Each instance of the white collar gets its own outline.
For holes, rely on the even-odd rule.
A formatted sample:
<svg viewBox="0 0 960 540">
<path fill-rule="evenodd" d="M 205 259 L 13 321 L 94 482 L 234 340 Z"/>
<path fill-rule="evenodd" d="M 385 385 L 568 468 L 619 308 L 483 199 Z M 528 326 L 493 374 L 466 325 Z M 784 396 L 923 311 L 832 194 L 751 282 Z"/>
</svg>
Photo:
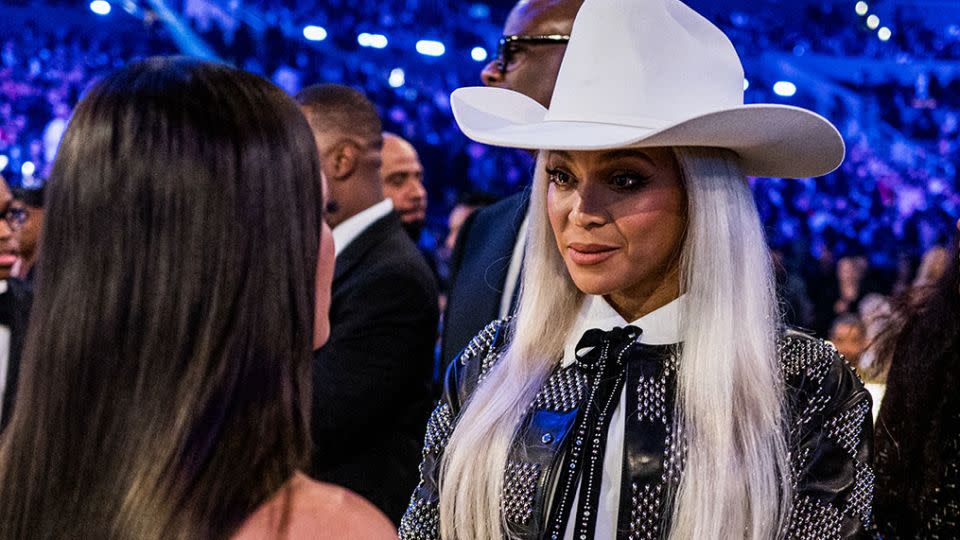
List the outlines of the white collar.
<svg viewBox="0 0 960 540">
<path fill-rule="evenodd" d="M 335 251 L 335 256 L 339 256 L 347 246 L 361 234 L 371 225 L 383 217 L 389 214 L 393 209 L 393 204 L 391 198 L 385 198 L 384 200 L 364 210 L 345 220 L 332 229 L 332 234 L 334 239 Z"/>
<path fill-rule="evenodd" d="M 608 331 L 616 327 L 631 325 L 641 328 L 642 332 L 638 342 L 653 345 L 666 345 L 679 343 L 681 336 L 681 317 L 686 307 L 685 294 L 629 324 L 602 296 L 588 295 L 581 304 L 580 310 L 565 343 L 563 360 L 561 366 L 565 368 L 575 362 L 575 350 L 577 344 L 585 332 L 591 329 L 597 329 Z"/>
</svg>

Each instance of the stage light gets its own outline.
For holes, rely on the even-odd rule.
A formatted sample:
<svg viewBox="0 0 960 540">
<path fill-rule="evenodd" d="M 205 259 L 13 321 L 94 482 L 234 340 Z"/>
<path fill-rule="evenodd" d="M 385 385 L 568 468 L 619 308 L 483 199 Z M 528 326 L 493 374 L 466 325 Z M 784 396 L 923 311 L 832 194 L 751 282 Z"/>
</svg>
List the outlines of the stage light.
<svg viewBox="0 0 960 540">
<path fill-rule="evenodd" d="M 869 6 L 867 2 L 860 0 L 855 6 L 855 10 L 858 16 L 862 16 L 866 15 L 869 10 Z"/>
<path fill-rule="evenodd" d="M 488 57 L 488 53 L 483 47 L 479 47 L 479 46 L 472 49 L 471 54 L 472 59 L 478 62 L 484 62 Z"/>
<path fill-rule="evenodd" d="M 21 168 L 21 173 L 23 177 L 32 177 L 36 170 L 36 165 L 32 162 L 28 161 L 24 162 Z"/>
<path fill-rule="evenodd" d="M 327 31 L 322 27 L 314 25 L 306 25 L 303 30 L 303 34 L 305 38 L 310 41 L 321 41 L 325 40 L 328 36 Z"/>
<path fill-rule="evenodd" d="M 435 40 L 419 40 L 416 44 L 416 49 L 420 54 L 437 57 L 442 56 L 445 52 L 445 47 L 443 43 Z"/>
<path fill-rule="evenodd" d="M 388 79 L 388 82 L 391 87 L 396 88 L 402 87 L 405 83 L 405 73 L 403 69 L 399 68 L 394 68 L 391 72 Z"/>
<path fill-rule="evenodd" d="M 357 40 L 359 45 L 366 47 L 370 47 L 380 49 L 382 49 L 386 47 L 388 43 L 387 37 L 381 34 L 372 34 L 364 32 L 364 33 L 359 34 Z"/>
<path fill-rule="evenodd" d="M 795 84 L 791 82 L 787 81 L 779 81 L 774 84 L 773 89 L 774 93 L 780 96 L 785 97 L 791 97 L 796 94 L 797 89 Z"/>
<path fill-rule="evenodd" d="M 382 49 L 388 45 L 388 41 L 387 37 L 381 34 L 369 34 L 369 46 L 373 48 Z"/>
<path fill-rule="evenodd" d="M 881 27 L 878 31 L 878 38 L 882 41 L 887 42 L 892 36 L 892 31 L 887 27 Z"/>
<path fill-rule="evenodd" d="M 746 91 L 750 86 L 750 85 L 749 81 L 745 78 L 743 82 L 743 90 Z"/>
<path fill-rule="evenodd" d="M 112 7 L 110 3 L 104 0 L 93 0 L 89 5 L 92 12 L 98 15 L 104 16 L 110 14 Z"/>
<path fill-rule="evenodd" d="M 6 168 L 9 163 L 9 159 L 7 155 L 1 154 L 0 155 L 0 172 L 1 172 Z"/>
<path fill-rule="evenodd" d="M 866 23 L 868 28 L 872 30 L 876 30 L 880 24 L 880 17 L 875 14 L 871 14 L 867 19 Z"/>
</svg>

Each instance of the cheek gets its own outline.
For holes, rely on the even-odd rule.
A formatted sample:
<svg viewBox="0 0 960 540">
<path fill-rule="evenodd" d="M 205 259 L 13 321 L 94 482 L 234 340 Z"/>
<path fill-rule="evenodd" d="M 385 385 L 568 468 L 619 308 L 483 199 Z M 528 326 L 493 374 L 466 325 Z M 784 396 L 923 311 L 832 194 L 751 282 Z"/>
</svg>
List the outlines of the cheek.
<svg viewBox="0 0 960 540">
<path fill-rule="evenodd" d="M 316 274 L 315 320 L 313 345 L 315 349 L 320 348 L 328 339 L 330 330 L 329 315 L 332 282 L 335 264 L 335 251 L 333 238 L 328 225 L 323 222 L 321 234 Z"/>
<path fill-rule="evenodd" d="M 548 216 L 549 221 L 558 245 L 561 245 L 562 235 L 565 228 L 569 215 L 569 210 L 566 198 L 551 185 L 548 190 L 546 203 Z"/>
</svg>

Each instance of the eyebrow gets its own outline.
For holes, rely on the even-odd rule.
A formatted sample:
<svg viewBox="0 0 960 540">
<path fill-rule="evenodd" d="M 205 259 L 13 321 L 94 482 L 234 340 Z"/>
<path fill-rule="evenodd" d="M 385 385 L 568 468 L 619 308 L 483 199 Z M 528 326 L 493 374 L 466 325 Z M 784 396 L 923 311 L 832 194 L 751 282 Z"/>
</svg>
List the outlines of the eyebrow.
<svg viewBox="0 0 960 540">
<path fill-rule="evenodd" d="M 656 166 L 656 163 L 644 152 L 638 149 L 615 149 L 615 150 L 604 151 L 602 158 L 606 160 L 611 160 L 625 158 L 638 158 L 644 160 L 652 166 Z M 573 157 L 570 152 L 562 150 L 551 150 L 550 153 L 567 160 L 573 161 Z"/>
</svg>

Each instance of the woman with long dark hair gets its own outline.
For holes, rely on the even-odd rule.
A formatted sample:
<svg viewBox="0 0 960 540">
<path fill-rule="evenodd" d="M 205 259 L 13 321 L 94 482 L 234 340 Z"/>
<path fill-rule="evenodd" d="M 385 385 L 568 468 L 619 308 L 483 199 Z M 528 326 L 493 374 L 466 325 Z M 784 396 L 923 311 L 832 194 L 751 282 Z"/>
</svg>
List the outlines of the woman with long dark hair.
<svg viewBox="0 0 960 540">
<path fill-rule="evenodd" d="M 950 262 L 944 275 L 934 285 L 912 291 L 902 300 L 893 316 L 891 328 L 881 336 L 878 346 L 878 358 L 886 360 L 886 388 L 876 425 L 877 475 L 875 500 L 878 530 L 883 538 L 960 538 L 960 260 L 959 249 L 950 253 Z"/>
<path fill-rule="evenodd" d="M 79 103 L 64 138 L 47 188 L 48 216 L 20 388 L 11 424 L 0 446 L 0 536 L 6 539 L 179 539 L 253 537 L 315 538 L 344 533 L 366 538 L 385 538 L 393 534 L 386 519 L 358 496 L 310 480 L 300 473 L 310 454 L 309 426 L 311 350 L 326 340 L 329 291 L 333 261 L 332 237 L 322 221 L 321 173 L 311 132 L 295 103 L 271 83 L 229 67 L 180 58 L 152 58 L 127 67 L 100 81 Z"/>
</svg>

